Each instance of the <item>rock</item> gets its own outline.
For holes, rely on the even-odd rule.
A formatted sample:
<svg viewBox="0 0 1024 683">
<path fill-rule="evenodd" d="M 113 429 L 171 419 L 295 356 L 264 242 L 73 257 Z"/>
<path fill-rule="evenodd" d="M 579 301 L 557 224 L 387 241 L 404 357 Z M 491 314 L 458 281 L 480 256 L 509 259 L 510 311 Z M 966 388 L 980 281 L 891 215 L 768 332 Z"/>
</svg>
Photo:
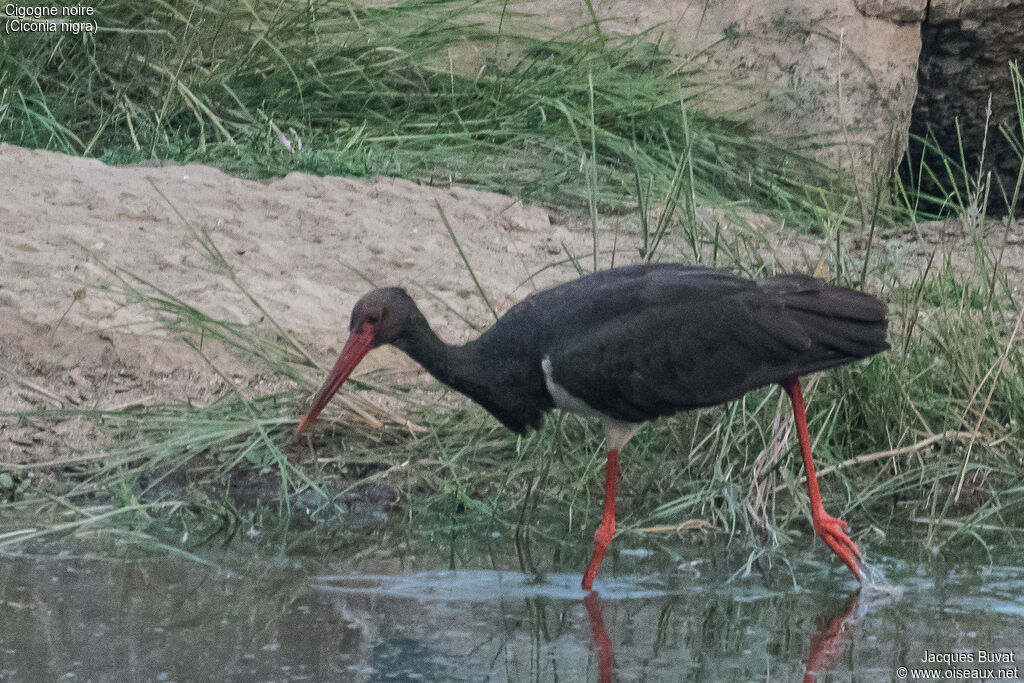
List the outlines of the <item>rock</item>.
<svg viewBox="0 0 1024 683">
<path fill-rule="evenodd" d="M 898 167 L 906 148 L 911 111 L 917 89 L 917 62 L 920 49 L 920 22 L 924 17 L 926 0 L 845 0 L 823 3 L 812 0 L 783 0 L 767 3 L 727 0 L 721 2 L 662 0 L 640 3 L 630 0 L 594 0 L 593 6 L 605 35 L 650 33 L 650 40 L 681 63 L 696 58 L 725 75 L 701 104 L 715 113 L 742 112 L 755 131 L 803 143 L 829 165 L 850 171 L 860 189 L 875 187 Z M 540 15 L 540 24 L 558 31 L 592 21 L 586 4 L 575 0 L 526 3 L 525 8 Z"/>
</svg>

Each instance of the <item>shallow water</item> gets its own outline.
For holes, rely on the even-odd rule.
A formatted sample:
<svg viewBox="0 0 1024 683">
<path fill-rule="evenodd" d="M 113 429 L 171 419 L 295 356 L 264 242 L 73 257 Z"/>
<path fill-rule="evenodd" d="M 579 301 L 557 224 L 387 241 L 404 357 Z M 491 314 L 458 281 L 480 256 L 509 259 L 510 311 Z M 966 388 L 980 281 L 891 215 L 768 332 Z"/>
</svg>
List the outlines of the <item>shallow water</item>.
<svg viewBox="0 0 1024 683">
<path fill-rule="evenodd" d="M 553 573 L 540 578 L 516 572 L 474 569 L 456 571 L 426 570 L 383 562 L 390 570 L 370 574 L 362 563 L 341 557 L 273 559 L 221 555 L 209 565 L 184 561 L 117 561 L 69 557 L 0 558 L 0 681 L 453 681 L 900 680 L 898 667 L 934 668 L 941 680 L 974 669 L 991 676 L 1019 676 L 1018 663 L 1024 659 L 1024 569 L 1006 563 L 913 563 L 897 557 L 873 554 L 873 565 L 890 586 L 861 588 L 819 551 L 795 559 L 795 575 L 770 588 L 760 575 L 734 579 L 703 560 L 659 571 L 644 562 L 630 564 L 628 549 L 617 566 L 623 571 L 639 567 L 643 573 L 618 573 L 607 565 L 589 598 L 578 588 L 578 573 Z M 982 651 L 1008 659 L 1012 662 L 981 662 Z M 921 662 L 931 653 L 941 660 L 972 659 L 958 662 Z"/>
</svg>

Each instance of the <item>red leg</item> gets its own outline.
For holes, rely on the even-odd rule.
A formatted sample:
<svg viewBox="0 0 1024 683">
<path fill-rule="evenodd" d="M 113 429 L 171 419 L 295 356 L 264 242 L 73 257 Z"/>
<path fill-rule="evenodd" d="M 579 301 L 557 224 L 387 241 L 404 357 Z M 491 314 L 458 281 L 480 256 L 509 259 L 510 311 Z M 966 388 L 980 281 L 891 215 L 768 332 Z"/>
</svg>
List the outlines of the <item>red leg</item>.
<svg viewBox="0 0 1024 683">
<path fill-rule="evenodd" d="M 810 501 L 814 530 L 848 567 L 858 579 L 863 578 L 855 560 L 862 555 L 858 548 L 845 532 L 849 530 L 849 525 L 840 519 L 829 516 L 825 511 L 820 494 L 811 452 L 811 446 L 799 377 L 792 377 L 781 383 L 792 401 L 798 437 L 807 475 L 807 485 Z"/>
<path fill-rule="evenodd" d="M 593 554 L 582 581 L 582 589 L 590 590 L 595 579 L 605 551 L 615 532 L 615 507 L 616 489 L 618 474 L 618 450 L 608 450 L 605 477 L 605 494 L 603 518 L 595 534 L 595 544 Z"/>
</svg>

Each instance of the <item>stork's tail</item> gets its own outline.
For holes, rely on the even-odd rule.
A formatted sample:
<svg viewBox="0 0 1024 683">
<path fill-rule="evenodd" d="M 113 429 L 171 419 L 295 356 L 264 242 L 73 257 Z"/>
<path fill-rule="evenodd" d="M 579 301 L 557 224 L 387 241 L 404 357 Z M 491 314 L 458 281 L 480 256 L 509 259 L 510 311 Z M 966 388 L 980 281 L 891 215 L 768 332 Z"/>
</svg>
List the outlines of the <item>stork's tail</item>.
<svg viewBox="0 0 1024 683">
<path fill-rule="evenodd" d="M 811 345 L 800 355 L 800 375 L 852 362 L 889 349 L 886 339 L 888 323 L 886 305 L 874 296 L 848 288 L 830 284 L 807 275 L 786 275 L 772 278 L 760 283 L 763 290 L 780 298 L 786 311 L 787 322 L 798 324 L 804 334 L 810 337 Z M 781 325 L 784 321 L 778 320 L 774 325 Z M 770 327 L 774 322 L 765 321 Z"/>
</svg>

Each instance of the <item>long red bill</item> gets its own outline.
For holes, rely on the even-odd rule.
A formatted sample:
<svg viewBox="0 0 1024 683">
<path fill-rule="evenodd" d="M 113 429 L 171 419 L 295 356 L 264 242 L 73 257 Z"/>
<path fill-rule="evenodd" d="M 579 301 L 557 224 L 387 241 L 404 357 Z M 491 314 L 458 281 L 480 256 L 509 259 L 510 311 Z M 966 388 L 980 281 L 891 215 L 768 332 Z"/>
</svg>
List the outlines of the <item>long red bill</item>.
<svg viewBox="0 0 1024 683">
<path fill-rule="evenodd" d="M 301 420 L 296 430 L 296 436 L 301 433 L 316 420 L 321 412 L 341 387 L 358 364 L 373 346 L 374 333 L 372 326 L 364 325 L 362 331 L 351 333 L 339 357 L 315 399 L 310 411 Z"/>
</svg>

